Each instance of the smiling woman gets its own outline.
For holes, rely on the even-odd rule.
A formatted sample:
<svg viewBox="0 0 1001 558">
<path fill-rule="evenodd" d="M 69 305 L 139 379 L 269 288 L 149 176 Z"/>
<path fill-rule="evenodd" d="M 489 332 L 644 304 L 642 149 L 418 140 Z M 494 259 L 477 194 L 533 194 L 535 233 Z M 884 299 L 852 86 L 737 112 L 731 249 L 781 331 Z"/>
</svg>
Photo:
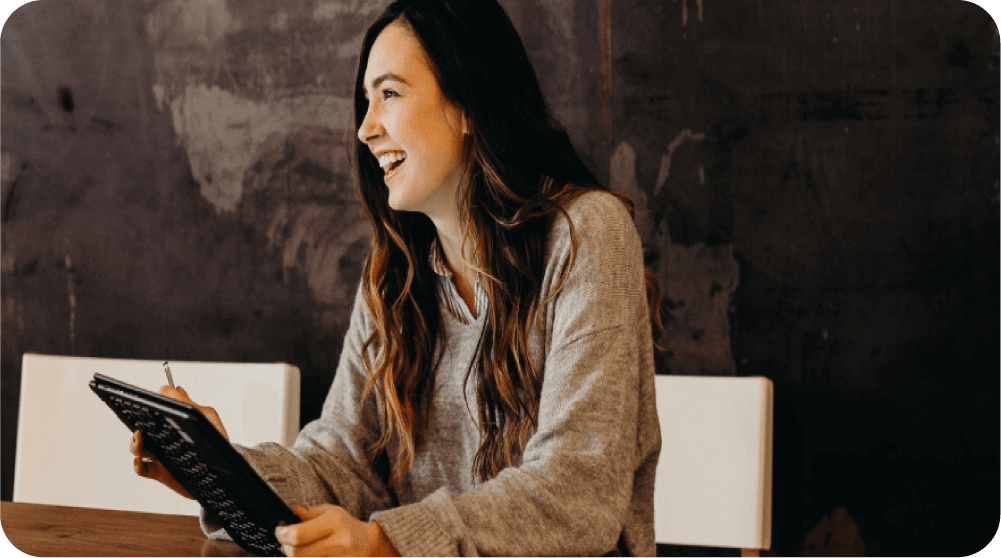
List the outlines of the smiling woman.
<svg viewBox="0 0 1001 558">
<path fill-rule="evenodd" d="M 629 200 L 608 192 L 579 159 L 569 139 L 550 114 L 522 42 L 503 9 L 493 0 L 402 0 L 389 5 L 363 38 L 354 93 L 354 168 L 362 204 L 374 230 L 337 371 L 320 418 L 306 425 L 291 448 L 272 444 L 236 448 L 303 520 L 275 531 L 287 554 L 526 555 L 654 554 L 653 487 L 661 440 L 655 405 L 652 322 L 660 326 L 658 284 L 646 270 Z M 138 471 L 171 486 L 171 479 L 154 465 L 137 464 Z M 210 536 L 226 537 L 205 514 L 202 525 Z M 166 387 L 161 392 L 187 400 L 186 395 Z"/>
</svg>

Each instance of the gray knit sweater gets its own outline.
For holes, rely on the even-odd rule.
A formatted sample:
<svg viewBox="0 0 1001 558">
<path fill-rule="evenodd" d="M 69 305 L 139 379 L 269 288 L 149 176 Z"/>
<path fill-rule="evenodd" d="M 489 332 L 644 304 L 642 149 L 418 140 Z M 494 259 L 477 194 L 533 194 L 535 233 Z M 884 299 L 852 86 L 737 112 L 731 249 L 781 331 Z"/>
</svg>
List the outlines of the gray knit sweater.
<svg viewBox="0 0 1001 558">
<path fill-rule="evenodd" d="M 467 312 L 468 323 L 443 308 L 444 350 L 424 441 L 403 481 L 396 487 L 387 486 L 388 467 L 368 460 L 365 451 L 379 436 L 378 396 L 371 395 L 362 407 L 359 399 L 367 378 L 360 358 L 361 345 L 374 327 L 361 297 L 356 298 L 339 365 L 320 418 L 306 425 L 291 448 L 272 443 L 237 449 L 288 505 L 338 504 L 357 518 L 377 522 L 403 555 L 598 555 L 617 551 L 625 554 L 654 555 L 653 513 L 654 478 L 661 442 L 655 403 L 652 341 L 640 238 L 628 213 L 619 201 L 605 192 L 590 192 L 566 207 L 578 241 L 576 260 L 561 293 L 546 306 L 531 345 L 544 372 L 538 426 L 517 463 L 486 482 L 476 482 L 471 468 L 479 444 L 473 381 L 463 394 L 465 373 L 474 353 L 486 312 Z M 551 232 L 541 296 L 548 296 L 570 264 L 571 242 L 566 218 L 558 217 Z M 202 513 L 203 530 L 211 537 L 229 538 Z"/>
</svg>

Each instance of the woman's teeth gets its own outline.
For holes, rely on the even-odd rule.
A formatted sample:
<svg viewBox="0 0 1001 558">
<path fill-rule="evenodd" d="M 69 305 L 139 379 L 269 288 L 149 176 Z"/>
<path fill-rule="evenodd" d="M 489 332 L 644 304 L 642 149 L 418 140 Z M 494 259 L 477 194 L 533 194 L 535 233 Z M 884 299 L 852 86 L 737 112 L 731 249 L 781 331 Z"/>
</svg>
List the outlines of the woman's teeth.
<svg viewBox="0 0 1001 558">
<path fill-rule="evenodd" d="M 390 172 L 398 166 L 398 164 L 406 160 L 407 156 L 404 152 L 393 152 L 384 154 L 378 158 L 380 167 L 386 172 Z"/>
</svg>

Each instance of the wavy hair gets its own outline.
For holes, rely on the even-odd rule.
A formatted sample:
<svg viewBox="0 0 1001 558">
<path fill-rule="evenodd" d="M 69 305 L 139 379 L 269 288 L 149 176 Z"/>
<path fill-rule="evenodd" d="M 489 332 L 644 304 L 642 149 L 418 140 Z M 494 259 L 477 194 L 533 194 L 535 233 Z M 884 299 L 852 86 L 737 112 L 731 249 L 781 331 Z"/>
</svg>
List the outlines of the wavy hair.
<svg viewBox="0 0 1001 558">
<path fill-rule="evenodd" d="M 368 30 L 362 41 L 354 93 L 352 122 L 359 129 L 368 109 L 363 80 L 372 44 L 389 23 L 404 24 L 420 42 L 443 96 L 465 113 L 470 133 L 465 136 L 465 162 L 458 197 L 464 244 L 472 241 L 477 261 L 467 262 L 479 272 L 489 302 L 474 361 L 466 372 L 466 382 L 474 380 L 480 442 L 471 473 L 483 482 L 515 463 L 537 425 L 543 372 L 529 351 L 529 338 L 545 304 L 560 291 L 566 274 L 547 300 L 540 300 L 548 235 L 555 218 L 562 214 L 570 225 L 573 259 L 577 241 L 564 208 L 583 192 L 606 189 L 579 158 L 568 136 L 548 110 L 535 73 L 516 29 L 496 0 L 399 0 L 389 5 Z M 352 159 L 363 208 L 375 228 L 361 278 L 363 297 L 376 327 L 361 351 L 370 382 L 364 393 L 379 392 L 382 435 L 370 450 L 370 457 L 395 449 L 390 484 L 397 484 L 410 466 L 421 441 L 441 354 L 442 315 L 436 276 L 428 263 L 436 228 L 424 214 L 391 210 L 379 163 L 364 145 L 354 140 Z M 647 292 L 655 323 L 661 328 L 658 282 L 647 269 Z M 632 202 L 616 193 L 632 214 Z"/>
</svg>

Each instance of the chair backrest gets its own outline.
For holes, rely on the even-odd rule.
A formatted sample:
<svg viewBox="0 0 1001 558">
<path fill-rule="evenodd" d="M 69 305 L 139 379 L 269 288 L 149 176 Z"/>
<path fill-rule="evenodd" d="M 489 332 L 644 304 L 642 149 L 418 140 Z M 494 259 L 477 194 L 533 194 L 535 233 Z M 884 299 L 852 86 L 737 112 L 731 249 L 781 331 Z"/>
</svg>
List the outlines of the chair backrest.
<svg viewBox="0 0 1001 558">
<path fill-rule="evenodd" d="M 88 386 L 95 371 L 154 392 L 167 382 L 161 361 L 67 357 L 27 354 L 23 356 L 13 501 L 22 502 L 185 515 L 198 515 L 199 503 L 181 497 L 160 484 L 135 475 L 128 447 L 129 431 Z M 299 431 L 300 370 L 288 364 L 217 363 L 170 361 L 170 367 L 175 384 L 182 387 L 199 404 L 216 408 L 232 442 L 248 446 L 267 441 L 291 445 Z"/>
<path fill-rule="evenodd" d="M 749 549 L 769 549 L 771 545 L 772 418 L 773 398 L 772 381 L 762 377 L 749 378 L 659 375 L 655 379 L 657 406 L 663 441 L 655 484 L 655 533 L 657 543 Z"/>
</svg>

